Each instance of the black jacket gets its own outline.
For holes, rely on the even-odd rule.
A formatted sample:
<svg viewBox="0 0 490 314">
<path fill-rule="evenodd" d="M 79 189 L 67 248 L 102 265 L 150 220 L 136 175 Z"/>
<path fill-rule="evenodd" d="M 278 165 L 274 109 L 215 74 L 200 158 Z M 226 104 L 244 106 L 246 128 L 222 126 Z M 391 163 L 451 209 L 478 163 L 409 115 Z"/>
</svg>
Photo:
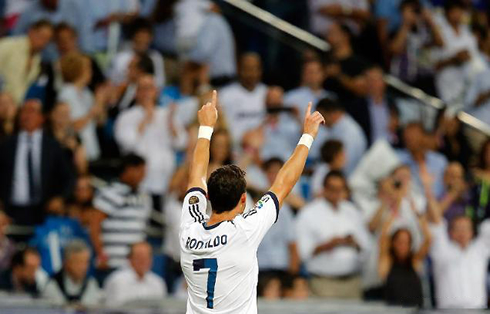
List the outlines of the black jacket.
<svg viewBox="0 0 490 314">
<path fill-rule="evenodd" d="M 37 206 L 42 208 L 49 199 L 56 196 L 69 197 L 73 190 L 74 182 L 74 174 L 70 162 L 66 158 L 60 145 L 54 138 L 44 131 L 42 136 L 41 155 L 41 201 Z M 5 206 L 8 214 L 18 223 L 22 223 L 25 219 L 26 224 L 32 224 L 26 221 L 34 219 L 33 223 L 37 223 L 41 222 L 44 215 L 36 217 L 20 217 L 21 213 L 9 212 L 12 206 L 11 202 L 14 172 L 18 140 L 18 135 L 14 135 L 5 139 L 0 145 L 0 199 Z"/>
</svg>

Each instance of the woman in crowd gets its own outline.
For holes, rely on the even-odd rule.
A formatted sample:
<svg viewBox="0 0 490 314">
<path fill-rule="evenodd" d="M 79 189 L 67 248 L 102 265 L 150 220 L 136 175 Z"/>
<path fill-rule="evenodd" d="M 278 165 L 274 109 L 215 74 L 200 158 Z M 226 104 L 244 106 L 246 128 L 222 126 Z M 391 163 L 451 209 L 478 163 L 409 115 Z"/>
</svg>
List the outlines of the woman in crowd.
<svg viewBox="0 0 490 314">
<path fill-rule="evenodd" d="M 85 149 L 75 131 L 71 122 L 70 106 L 66 103 L 62 102 L 57 102 L 49 115 L 49 130 L 53 136 L 62 146 L 64 152 L 68 160 L 72 160 L 76 172 L 80 174 L 85 174 L 88 170 L 88 166 Z"/>
<path fill-rule="evenodd" d="M 403 228 L 398 229 L 390 236 L 390 231 L 396 215 L 392 215 L 383 225 L 379 243 L 380 249 L 378 265 L 378 273 L 380 277 L 385 283 L 385 301 L 391 305 L 411 306 L 422 307 L 423 303 L 422 283 L 419 275 L 423 268 L 423 262 L 429 251 L 431 240 L 431 236 L 425 216 L 419 216 L 419 222 L 424 238 L 422 245 L 417 251 L 413 251 L 412 240 L 412 236 L 410 230 Z"/>
<path fill-rule="evenodd" d="M 215 170 L 221 167 L 221 166 L 228 165 L 233 163 L 232 148 L 232 141 L 228 131 L 221 129 L 214 132 L 210 145 L 210 160 L 208 170 L 208 174 L 210 174 Z"/>
<path fill-rule="evenodd" d="M 322 162 L 317 165 L 314 170 L 311 181 L 311 185 L 312 191 L 314 196 L 320 196 L 324 189 L 323 182 L 325 177 L 329 172 L 334 170 L 339 171 L 343 171 L 347 160 L 345 150 L 342 142 L 335 140 L 329 140 L 322 145 L 321 152 L 321 156 Z"/>
</svg>

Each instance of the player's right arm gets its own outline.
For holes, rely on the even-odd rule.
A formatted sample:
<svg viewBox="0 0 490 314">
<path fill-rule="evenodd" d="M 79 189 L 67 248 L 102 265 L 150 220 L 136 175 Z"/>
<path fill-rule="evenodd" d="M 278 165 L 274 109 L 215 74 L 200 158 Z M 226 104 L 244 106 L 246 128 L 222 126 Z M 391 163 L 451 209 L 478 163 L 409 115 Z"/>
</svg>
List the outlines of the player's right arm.
<svg viewBox="0 0 490 314">
<path fill-rule="evenodd" d="M 188 189 L 195 188 L 199 188 L 206 192 L 207 192 L 207 173 L 209 161 L 209 157 L 210 139 L 201 136 L 201 131 L 202 127 L 207 128 L 213 128 L 216 124 L 218 116 L 217 108 L 217 92 L 213 90 L 212 100 L 204 105 L 198 112 L 198 119 L 200 126 L 200 134 L 198 139 L 196 145 L 190 167 Z"/>
<path fill-rule="evenodd" d="M 280 205 L 282 205 L 282 203 L 289 194 L 299 179 L 303 171 L 309 153 L 309 149 L 310 148 L 300 142 L 287 162 L 283 166 L 279 172 L 270 190 L 272 192 L 276 195 Z M 309 135 L 314 139 L 317 135 L 320 124 L 325 122 L 324 118 L 318 111 L 311 113 L 312 104 L 310 101 L 306 114 L 304 122 L 304 130 L 303 134 Z"/>
</svg>

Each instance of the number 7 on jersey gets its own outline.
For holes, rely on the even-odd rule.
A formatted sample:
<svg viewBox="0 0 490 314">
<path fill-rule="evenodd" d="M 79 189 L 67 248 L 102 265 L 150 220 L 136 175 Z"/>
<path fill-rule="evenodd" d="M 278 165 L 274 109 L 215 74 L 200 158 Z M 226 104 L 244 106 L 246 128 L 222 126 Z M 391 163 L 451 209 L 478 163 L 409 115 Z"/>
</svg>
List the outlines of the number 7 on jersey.
<svg viewBox="0 0 490 314">
<path fill-rule="evenodd" d="M 217 258 L 208 258 L 206 259 L 198 259 L 193 261 L 193 269 L 195 272 L 204 269 L 209 269 L 208 273 L 207 288 L 207 295 L 206 299 L 207 303 L 207 308 L 213 309 L 214 305 L 213 303 L 216 280 L 218 267 Z"/>
</svg>

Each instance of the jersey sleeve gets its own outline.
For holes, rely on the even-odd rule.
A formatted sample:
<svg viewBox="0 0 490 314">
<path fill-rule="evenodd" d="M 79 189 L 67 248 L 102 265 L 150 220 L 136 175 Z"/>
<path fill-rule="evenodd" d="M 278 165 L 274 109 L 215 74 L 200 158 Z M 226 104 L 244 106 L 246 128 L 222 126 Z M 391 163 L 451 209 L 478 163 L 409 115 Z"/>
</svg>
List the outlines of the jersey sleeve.
<svg viewBox="0 0 490 314">
<path fill-rule="evenodd" d="M 181 227 L 194 223 L 202 223 L 208 218 L 206 214 L 207 202 L 206 192 L 202 188 L 195 187 L 188 190 L 184 199 L 182 211 L 181 222 Z"/>
<path fill-rule="evenodd" d="M 258 248 L 263 238 L 273 224 L 277 221 L 279 213 L 279 202 L 276 195 L 272 192 L 269 191 L 256 203 L 254 207 L 247 212 L 237 217 L 234 221 L 240 228 L 242 228 L 248 240 L 252 242 L 254 246 Z"/>
</svg>

